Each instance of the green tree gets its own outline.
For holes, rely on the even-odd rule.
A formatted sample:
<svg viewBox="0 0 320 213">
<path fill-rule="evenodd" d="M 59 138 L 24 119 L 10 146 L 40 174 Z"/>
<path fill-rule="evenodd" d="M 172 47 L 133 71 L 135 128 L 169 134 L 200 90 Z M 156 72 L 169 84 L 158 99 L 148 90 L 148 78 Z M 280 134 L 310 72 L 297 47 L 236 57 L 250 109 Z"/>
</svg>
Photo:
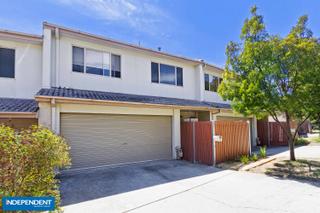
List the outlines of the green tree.
<svg viewBox="0 0 320 213">
<path fill-rule="evenodd" d="M 245 20 L 240 37 L 241 43 L 230 42 L 227 47 L 226 53 L 227 57 L 223 83 L 219 86 L 219 92 L 223 99 L 231 101 L 232 108 L 236 111 L 245 115 L 254 115 L 261 118 L 267 115 L 271 115 L 275 121 L 279 123 L 285 132 L 288 139 L 290 151 L 290 159 L 295 161 L 294 147 L 294 143 L 299 127 L 308 119 L 319 115 L 320 109 L 320 44 L 319 39 L 315 38 L 311 30 L 307 28 L 307 16 L 300 17 L 297 23 L 291 30 L 287 36 L 283 37 L 276 35 L 271 35 L 267 32 L 262 16 L 257 14 L 257 6 L 251 7 L 251 17 Z M 292 134 L 290 123 L 292 119 L 298 120 L 298 128 Z M 286 119 L 286 124 L 281 123 L 278 118 L 279 114 L 284 114 Z"/>
</svg>

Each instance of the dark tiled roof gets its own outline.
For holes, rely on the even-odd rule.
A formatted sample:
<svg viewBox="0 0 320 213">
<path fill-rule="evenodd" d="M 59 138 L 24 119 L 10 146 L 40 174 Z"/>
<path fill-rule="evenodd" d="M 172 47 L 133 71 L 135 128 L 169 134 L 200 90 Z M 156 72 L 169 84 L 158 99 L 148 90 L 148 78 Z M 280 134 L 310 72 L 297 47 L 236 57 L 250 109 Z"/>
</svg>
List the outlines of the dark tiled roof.
<svg viewBox="0 0 320 213">
<path fill-rule="evenodd" d="M 105 100 L 110 101 L 129 102 L 140 103 L 155 104 L 164 105 L 187 106 L 194 107 L 221 108 L 230 108 L 230 104 L 225 104 L 210 102 L 202 102 L 194 100 L 180 99 L 163 97 L 151 96 L 137 95 L 118 93 L 105 92 L 74 89 L 66 88 L 51 88 L 49 89 L 41 89 L 37 94 L 37 96 L 51 96 L 60 97 L 77 98 L 84 99 Z"/>
<path fill-rule="evenodd" d="M 224 103 L 212 102 L 202 102 L 207 104 L 214 108 L 218 108 L 231 109 L 231 105 L 229 104 Z"/>
<path fill-rule="evenodd" d="M 0 98 L 0 112 L 35 112 L 38 110 L 38 106 L 36 101 L 32 99 L 24 99 L 6 98 Z"/>
</svg>

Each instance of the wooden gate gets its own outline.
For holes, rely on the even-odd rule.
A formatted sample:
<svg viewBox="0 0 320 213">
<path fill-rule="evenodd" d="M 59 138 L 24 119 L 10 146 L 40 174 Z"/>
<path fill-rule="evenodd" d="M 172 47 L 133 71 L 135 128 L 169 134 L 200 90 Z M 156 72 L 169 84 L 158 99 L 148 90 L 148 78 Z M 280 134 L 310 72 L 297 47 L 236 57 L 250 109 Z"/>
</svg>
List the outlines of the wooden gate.
<svg viewBox="0 0 320 213">
<path fill-rule="evenodd" d="M 257 132 L 260 143 L 260 144 L 257 145 L 265 146 L 269 146 L 269 122 L 267 121 L 257 121 Z"/>
<path fill-rule="evenodd" d="M 195 149 L 196 151 L 195 156 L 196 162 L 203 164 L 212 165 L 213 165 L 213 153 L 212 132 L 212 122 L 208 121 L 202 121 L 200 122 L 195 122 Z"/>
<path fill-rule="evenodd" d="M 241 155 L 250 153 L 250 143 L 249 124 L 245 121 L 215 121 L 213 129 L 213 122 L 207 121 L 203 121 L 199 122 L 181 122 L 181 145 L 183 153 L 183 159 L 195 163 L 200 163 L 210 165 L 221 162 L 227 160 L 232 160 L 236 158 Z M 213 144 L 213 132 L 217 135 L 222 137 L 222 142 L 215 141 Z"/>
<path fill-rule="evenodd" d="M 269 128 L 270 134 L 269 132 L 270 142 L 270 146 L 284 146 L 288 145 L 288 141 L 287 136 L 283 129 L 281 128 L 280 124 L 279 124 L 275 122 L 269 122 Z M 282 125 L 286 125 L 286 123 L 284 122 L 282 122 Z"/>
<path fill-rule="evenodd" d="M 261 145 L 270 146 L 283 146 L 288 145 L 288 140 L 286 134 L 279 124 L 277 122 L 259 121 L 257 123 L 257 130 L 259 139 L 261 143 Z M 285 122 L 281 122 L 282 125 L 286 125 L 286 123 Z"/>
<path fill-rule="evenodd" d="M 245 121 L 215 121 L 215 135 L 219 135 L 223 137 L 221 142 L 215 142 L 215 148 L 216 158 L 215 156 L 216 164 L 227 160 L 233 160 L 242 155 L 248 155 L 250 152 L 250 142 L 249 123 Z"/>
<path fill-rule="evenodd" d="M 183 153 L 183 160 L 188 160 L 186 161 L 194 162 L 195 161 L 194 156 L 194 147 L 193 147 L 195 144 L 193 142 L 194 137 L 193 136 L 194 126 L 194 122 L 182 122 L 181 125 L 181 146 Z"/>
<path fill-rule="evenodd" d="M 207 121 L 203 121 L 199 122 L 181 122 L 181 147 L 183 151 L 183 159 L 195 163 L 199 163 L 203 164 L 212 165 L 213 163 L 213 157 L 212 152 L 213 154 L 212 133 L 212 126 L 211 122 Z"/>
</svg>

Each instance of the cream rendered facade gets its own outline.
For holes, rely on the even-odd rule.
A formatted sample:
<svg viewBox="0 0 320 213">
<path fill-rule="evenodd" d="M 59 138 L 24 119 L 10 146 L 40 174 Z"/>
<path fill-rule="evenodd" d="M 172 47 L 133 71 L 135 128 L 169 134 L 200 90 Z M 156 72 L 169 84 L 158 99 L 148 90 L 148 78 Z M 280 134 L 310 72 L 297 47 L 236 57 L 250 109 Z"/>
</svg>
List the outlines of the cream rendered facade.
<svg viewBox="0 0 320 213">
<path fill-rule="evenodd" d="M 41 80 L 42 78 L 42 38 L 39 36 L 24 34 L 20 34 L 13 32 L 0 32 L 0 48 L 7 48 L 15 50 L 15 78 L 6 78 L 0 77 L 0 97 L 13 98 L 34 98 L 34 96 L 39 90 L 42 86 Z"/>
<path fill-rule="evenodd" d="M 22 34 L 10 35 L 6 32 L 0 33 L 0 47 L 16 49 L 16 60 L 15 71 L 16 75 L 14 79 L 6 79 L 0 78 L 0 97 L 21 98 L 34 98 L 37 92 L 42 88 L 60 87 L 84 90 L 120 93 L 175 98 L 205 102 L 213 102 L 226 104 L 216 92 L 204 91 L 204 74 L 206 73 L 221 77 L 224 70 L 197 60 L 188 59 L 111 40 L 51 24 L 43 23 L 43 37 L 31 36 L 27 37 Z M 113 115 L 134 115 L 171 116 L 172 159 L 176 158 L 175 148 L 180 146 L 180 125 L 182 108 L 178 106 L 158 106 L 147 104 L 136 104 L 107 102 L 92 100 L 74 100 L 56 97 L 37 97 L 39 109 L 36 115 L 38 119 L 39 124 L 50 128 L 57 133 L 61 133 L 61 114 L 65 113 Z M 115 78 L 91 74 L 72 72 L 72 50 L 73 46 L 106 52 L 121 55 L 121 78 Z M 151 62 L 167 64 L 183 68 L 183 86 L 177 86 L 151 82 Z M 239 117 L 230 110 L 210 109 L 193 109 L 189 110 L 198 110 L 204 119 L 213 120 L 220 116 Z M 254 144 L 256 134 L 256 118 L 252 118 L 252 144 Z"/>
<path fill-rule="evenodd" d="M 103 91 L 156 96 L 189 99 L 203 101 L 211 101 L 225 103 L 217 93 L 204 91 L 204 73 L 210 73 L 215 75 L 221 77 L 223 70 L 205 64 L 199 61 L 190 61 L 176 57 L 172 57 L 165 55 L 160 52 L 152 52 L 126 46 L 108 41 L 79 34 L 70 30 L 53 25 L 44 24 L 44 33 L 43 70 L 43 87 L 51 87 L 51 86 Z M 116 54 L 121 56 L 121 78 L 113 78 L 91 74 L 78 73 L 72 71 L 72 47 L 74 46 L 110 53 Z M 183 68 L 183 87 L 165 84 L 152 83 L 150 70 L 151 62 L 161 63 L 181 67 Z"/>
</svg>

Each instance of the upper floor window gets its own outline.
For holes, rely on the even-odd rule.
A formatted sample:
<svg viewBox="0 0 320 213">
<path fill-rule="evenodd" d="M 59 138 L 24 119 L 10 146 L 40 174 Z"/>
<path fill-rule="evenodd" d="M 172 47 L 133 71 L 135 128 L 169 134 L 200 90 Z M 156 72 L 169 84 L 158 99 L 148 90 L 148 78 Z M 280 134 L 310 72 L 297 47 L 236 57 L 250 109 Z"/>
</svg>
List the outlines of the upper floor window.
<svg viewBox="0 0 320 213">
<path fill-rule="evenodd" d="M 72 68 L 74 72 L 84 72 L 84 50 L 83 48 L 73 47 L 72 53 L 73 63 Z"/>
<path fill-rule="evenodd" d="M 182 68 L 169 65 L 156 63 L 152 62 L 151 65 L 151 81 L 155 83 L 171 84 L 172 85 L 183 86 L 183 70 Z"/>
<path fill-rule="evenodd" d="M 223 79 L 216 76 L 208 74 L 205 74 L 204 76 L 205 86 L 205 90 L 209 91 L 216 92 L 218 91 L 218 87 L 222 80 Z"/>
<path fill-rule="evenodd" d="M 116 55 L 112 54 L 111 57 L 111 62 L 112 66 L 111 67 L 111 71 L 112 77 L 116 77 L 120 78 L 121 76 L 121 59 L 119 55 Z"/>
<path fill-rule="evenodd" d="M 83 48 L 73 46 L 73 71 L 76 72 L 88 73 L 93 74 L 106 76 L 110 76 L 120 78 L 121 76 L 121 57 L 118 55 L 112 54 L 105 52 L 99 51 Z"/>
<path fill-rule="evenodd" d="M 15 76 L 15 51 L 14 49 L 0 48 L 0 77 L 14 78 Z"/>
<path fill-rule="evenodd" d="M 183 69 L 179 67 L 176 68 L 177 81 L 177 85 L 179 86 L 183 86 Z"/>
</svg>

